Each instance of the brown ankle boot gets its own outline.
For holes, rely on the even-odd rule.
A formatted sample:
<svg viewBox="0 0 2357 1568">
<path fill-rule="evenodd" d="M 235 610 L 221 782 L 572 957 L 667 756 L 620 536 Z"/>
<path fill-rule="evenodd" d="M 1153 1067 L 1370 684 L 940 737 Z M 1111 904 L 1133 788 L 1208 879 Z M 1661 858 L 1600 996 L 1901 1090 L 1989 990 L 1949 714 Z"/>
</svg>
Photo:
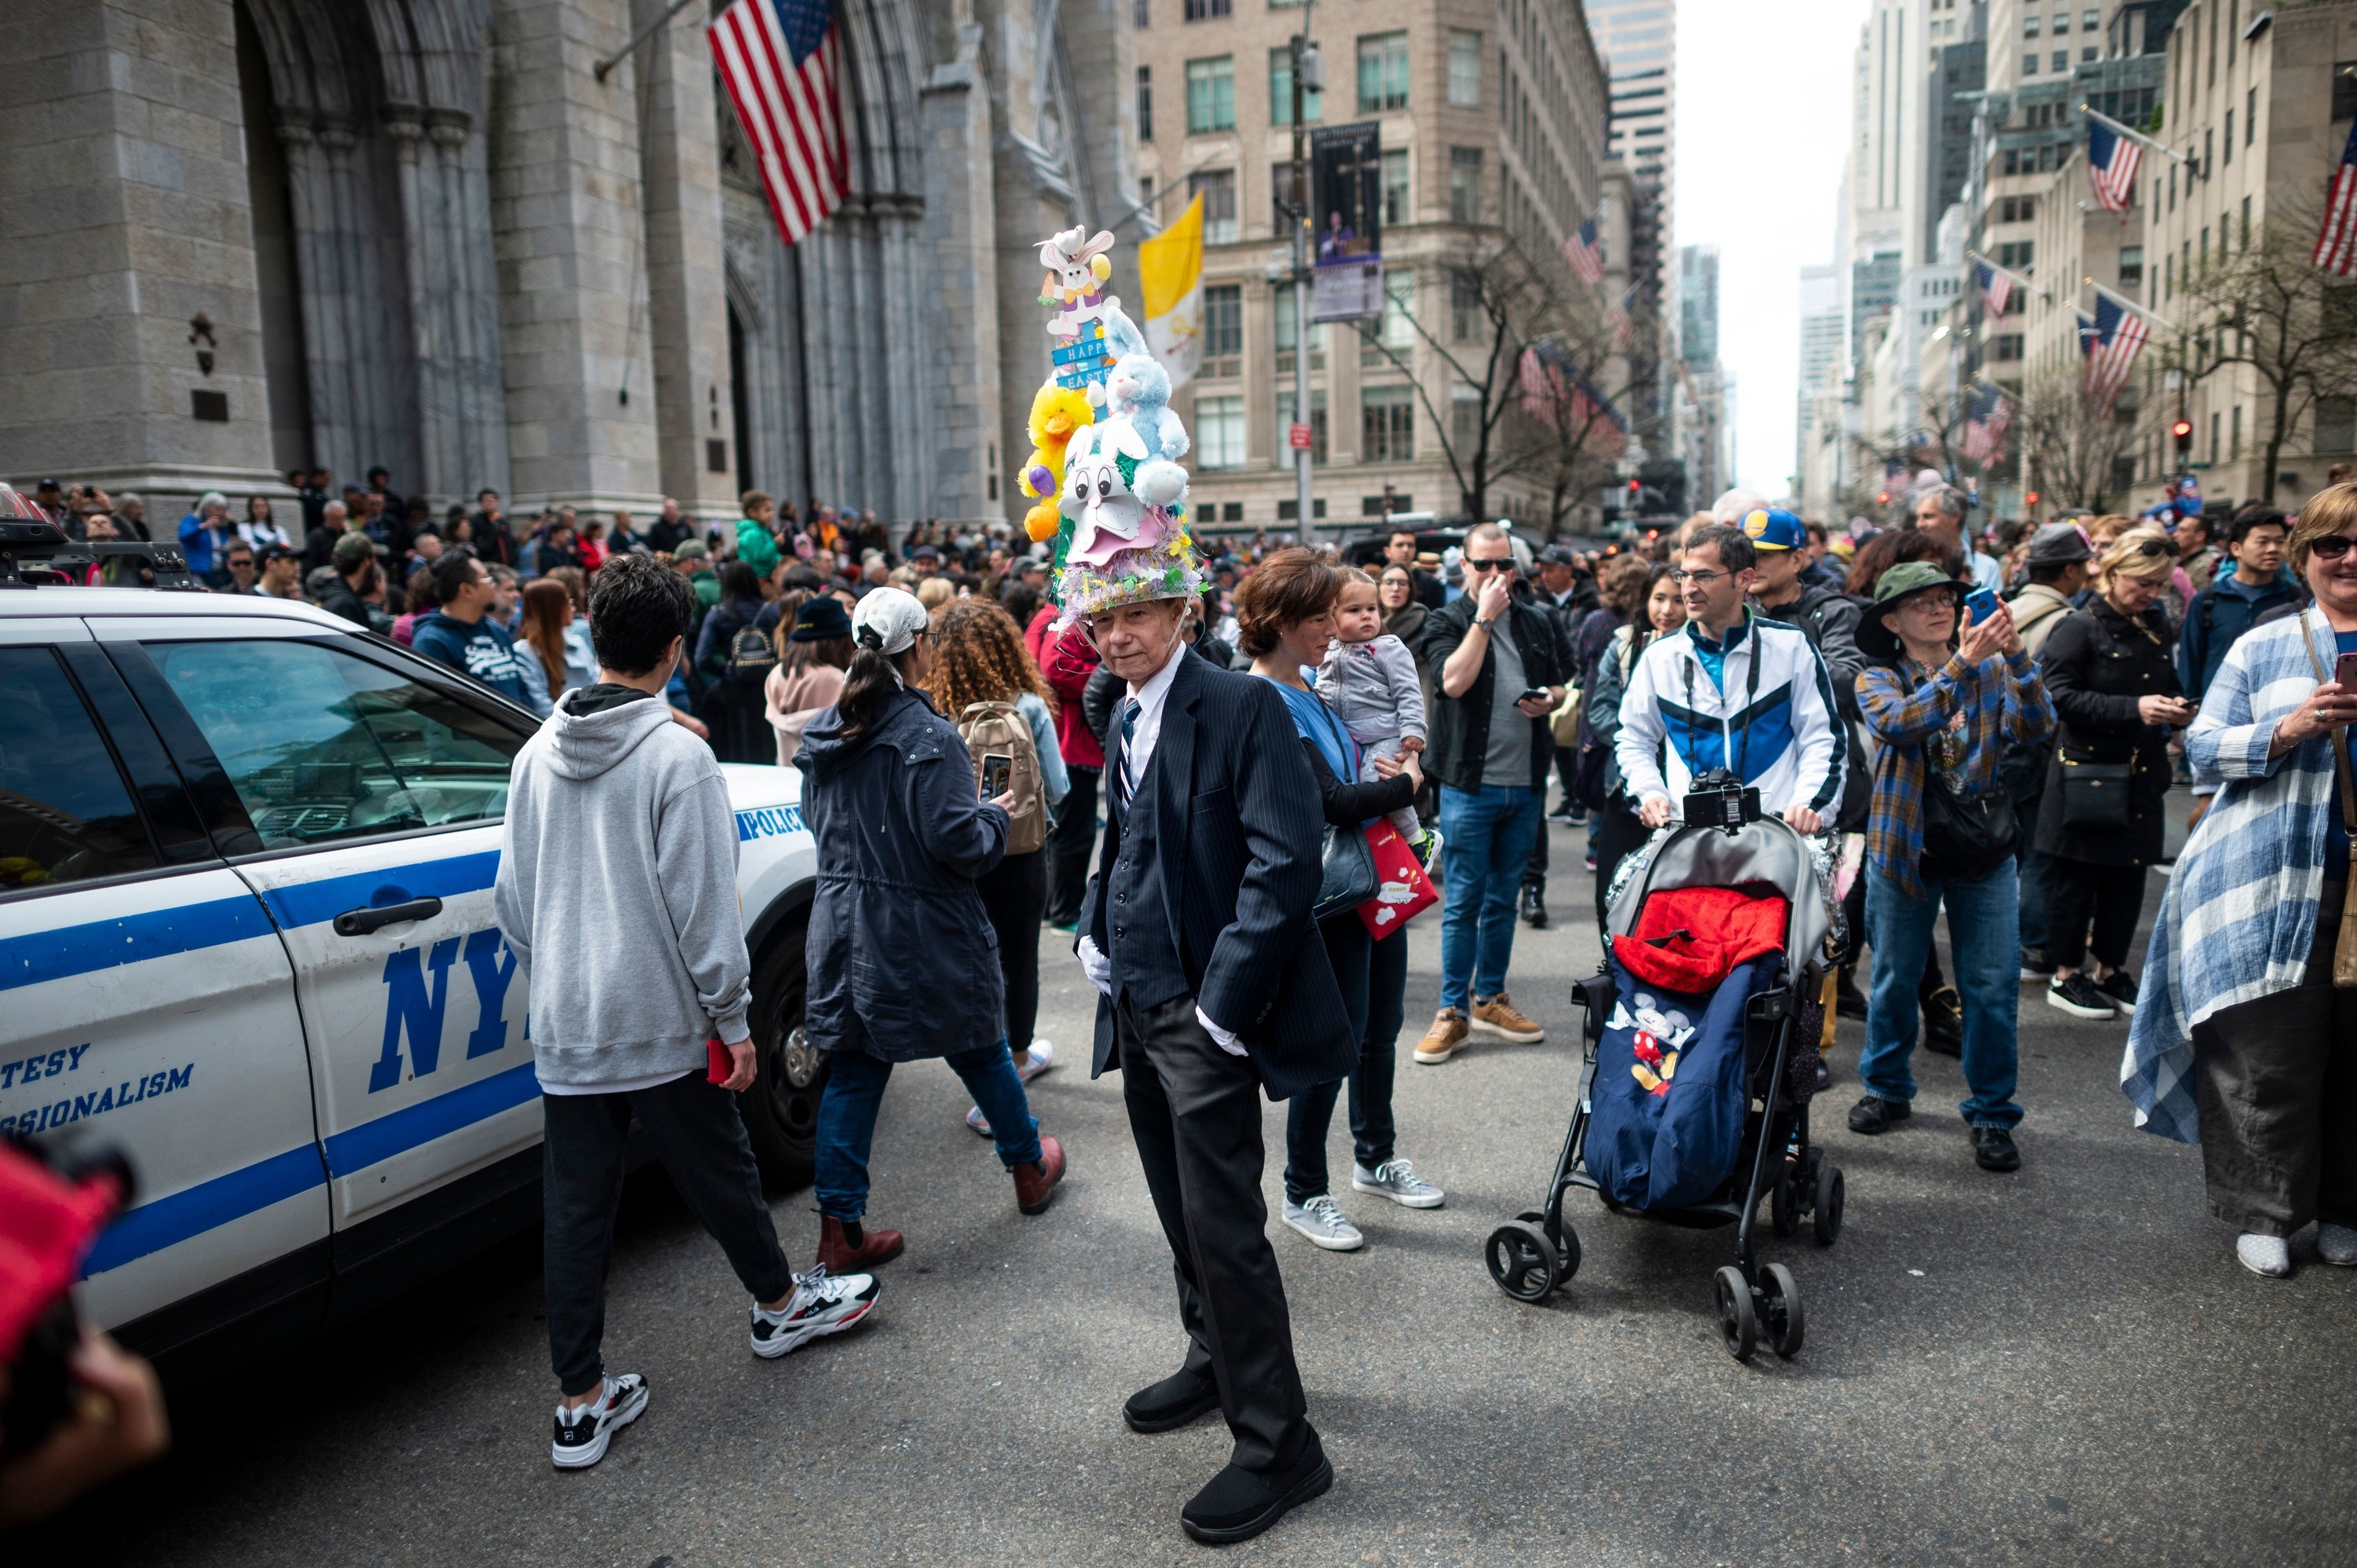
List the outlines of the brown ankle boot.
<svg viewBox="0 0 2357 1568">
<path fill-rule="evenodd" d="M 832 1217 L 823 1217 L 817 1260 L 832 1276 L 864 1272 L 901 1254 L 904 1247 L 903 1233 L 896 1230 L 865 1228 L 861 1244 L 855 1249 L 847 1240 L 843 1222 Z"/>
<path fill-rule="evenodd" d="M 1037 1162 L 1011 1167 L 1020 1212 L 1026 1215 L 1037 1215 L 1045 1211 L 1052 1200 L 1053 1190 L 1065 1173 L 1066 1162 L 1062 1147 L 1059 1140 L 1050 1135 L 1040 1133 L 1041 1158 Z"/>
</svg>

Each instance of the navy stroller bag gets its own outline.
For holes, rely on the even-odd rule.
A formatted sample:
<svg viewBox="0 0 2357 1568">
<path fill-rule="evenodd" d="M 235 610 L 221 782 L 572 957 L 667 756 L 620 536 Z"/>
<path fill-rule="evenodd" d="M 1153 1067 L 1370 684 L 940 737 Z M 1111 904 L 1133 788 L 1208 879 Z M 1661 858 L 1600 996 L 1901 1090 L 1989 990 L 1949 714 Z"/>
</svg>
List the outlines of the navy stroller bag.
<svg viewBox="0 0 2357 1568">
<path fill-rule="evenodd" d="M 1617 998 L 1598 1048 L 1585 1158 L 1603 1194 L 1620 1207 L 1640 1210 L 1699 1204 L 1717 1195 L 1733 1176 L 1749 1109 L 1745 1049 L 1745 1010 L 1749 997 L 1773 982 L 1781 955 L 1770 952 L 1739 963 L 1707 995 L 1682 995 L 1636 979 L 1616 956 L 1609 963 Z"/>
</svg>

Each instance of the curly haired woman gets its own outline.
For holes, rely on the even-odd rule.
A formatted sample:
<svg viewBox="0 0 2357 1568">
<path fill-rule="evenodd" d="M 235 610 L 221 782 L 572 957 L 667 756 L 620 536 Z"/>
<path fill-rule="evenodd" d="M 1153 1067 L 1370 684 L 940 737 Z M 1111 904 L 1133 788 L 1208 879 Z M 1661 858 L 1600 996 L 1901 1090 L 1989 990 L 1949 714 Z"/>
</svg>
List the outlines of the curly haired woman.
<svg viewBox="0 0 2357 1568">
<path fill-rule="evenodd" d="M 1020 628 L 1002 607 L 985 597 L 954 599 L 934 612 L 930 638 L 934 659 L 923 683 L 942 715 L 955 724 L 973 703 L 1010 703 L 1027 724 L 1038 758 L 1042 792 L 1050 816 L 1068 793 L 1069 780 L 1056 738 L 1053 693 L 1025 647 Z M 1047 852 L 1043 849 L 1007 856 L 976 882 L 997 936 L 1000 963 L 1005 976 L 1006 1036 L 1018 1075 L 1027 1083 L 1053 1066 L 1051 1043 L 1033 1037 L 1039 994 L 1039 929 L 1045 910 Z M 977 1106 L 965 1118 L 974 1131 L 987 1135 L 989 1125 Z"/>
</svg>

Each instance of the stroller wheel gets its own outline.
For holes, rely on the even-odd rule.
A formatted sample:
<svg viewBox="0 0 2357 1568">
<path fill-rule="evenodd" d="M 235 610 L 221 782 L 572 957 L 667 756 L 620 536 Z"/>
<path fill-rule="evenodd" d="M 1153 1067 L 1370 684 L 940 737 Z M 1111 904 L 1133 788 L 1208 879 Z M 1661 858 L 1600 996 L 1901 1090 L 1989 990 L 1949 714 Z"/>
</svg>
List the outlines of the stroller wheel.
<svg viewBox="0 0 2357 1568">
<path fill-rule="evenodd" d="M 1840 1166 L 1828 1163 L 1820 1166 L 1816 1177 L 1813 1224 L 1814 1238 L 1820 1246 L 1830 1246 L 1838 1237 L 1842 1223 L 1845 1200 L 1845 1181 Z"/>
<path fill-rule="evenodd" d="M 1544 1235 L 1522 1224 L 1509 1224 L 1493 1230 L 1485 1246 L 1485 1258 L 1494 1282 L 1512 1298 L 1529 1304 L 1542 1303 L 1558 1283 L 1559 1255 Z"/>
<path fill-rule="evenodd" d="M 1799 1177 L 1788 1165 L 1770 1190 L 1770 1213 L 1772 1228 L 1777 1237 L 1788 1239 L 1797 1234 L 1800 1225 L 1797 1187 Z"/>
<path fill-rule="evenodd" d="M 1748 1361 L 1757 1349 L 1760 1327 L 1749 1286 L 1739 1269 L 1730 1264 L 1718 1269 L 1714 1280 L 1718 1319 L 1726 1348 L 1738 1361 Z"/>
<path fill-rule="evenodd" d="M 1761 1294 L 1769 1344 L 1778 1357 L 1789 1360 L 1802 1349 L 1804 1335 L 1804 1317 L 1796 1282 L 1788 1268 L 1780 1263 L 1770 1263 L 1763 1270 Z"/>
<path fill-rule="evenodd" d="M 1575 1229 L 1563 1213 L 1571 1190 L 1567 1186 L 1555 1195 L 1549 1235 L 1557 1251 L 1559 1262 L 1555 1283 L 1560 1286 L 1577 1273 L 1581 1262 L 1581 1246 Z"/>
</svg>

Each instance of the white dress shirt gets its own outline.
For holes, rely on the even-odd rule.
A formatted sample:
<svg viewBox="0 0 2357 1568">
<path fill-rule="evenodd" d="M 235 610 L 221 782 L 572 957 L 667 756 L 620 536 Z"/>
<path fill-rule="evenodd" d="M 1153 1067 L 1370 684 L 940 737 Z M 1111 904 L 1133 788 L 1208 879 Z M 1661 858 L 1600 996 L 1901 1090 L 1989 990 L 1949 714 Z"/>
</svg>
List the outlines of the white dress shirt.
<svg viewBox="0 0 2357 1568">
<path fill-rule="evenodd" d="M 1168 693 L 1180 660 L 1189 655 L 1182 642 L 1162 667 L 1141 686 L 1132 685 L 1129 697 L 1139 708 L 1131 725 L 1129 736 L 1121 744 L 1119 764 L 1130 783 L 1132 794 L 1142 786 L 1158 740 Z M 1077 949 L 1090 980 L 1107 996 L 1113 995 L 1112 965 L 1088 935 L 1082 936 Z M 1248 1054 L 1236 1035 L 1214 1023 L 1198 1004 L 1195 1017 L 1222 1051 L 1236 1057 Z M 1115 725 L 1120 724 L 1121 711 L 1116 710 Z"/>
</svg>

